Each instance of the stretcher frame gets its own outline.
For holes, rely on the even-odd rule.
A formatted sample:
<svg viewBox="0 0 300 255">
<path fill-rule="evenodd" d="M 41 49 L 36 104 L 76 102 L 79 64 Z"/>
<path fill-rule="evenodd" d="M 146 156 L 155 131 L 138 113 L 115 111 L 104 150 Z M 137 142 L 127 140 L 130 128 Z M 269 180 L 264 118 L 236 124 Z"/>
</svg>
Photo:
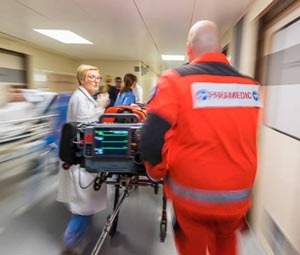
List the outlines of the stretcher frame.
<svg viewBox="0 0 300 255">
<path fill-rule="evenodd" d="M 142 178 L 144 176 L 136 175 L 131 176 L 119 174 L 117 180 L 111 181 L 105 181 L 106 184 L 114 185 L 115 187 L 114 204 L 112 214 L 108 215 L 107 220 L 99 237 L 92 251 L 91 255 L 99 255 L 102 247 L 107 236 L 109 235 L 112 237 L 116 233 L 117 229 L 120 208 L 125 200 L 137 186 L 150 186 L 154 188 L 155 195 L 158 193 L 159 185 L 162 183 L 158 183 L 152 184 L 149 180 Z M 167 212 L 166 210 L 167 204 L 165 196 L 163 195 L 162 211 L 161 215 L 160 226 L 160 241 L 163 242 L 165 241 L 167 230 Z M 122 188 L 122 193 L 119 192 Z"/>
<path fill-rule="evenodd" d="M 112 237 L 115 233 L 117 229 L 119 215 L 120 209 L 122 205 L 125 200 L 130 194 L 135 187 L 140 186 L 149 186 L 154 188 L 154 193 L 158 195 L 159 185 L 162 185 L 162 182 L 158 183 L 153 183 L 147 178 L 145 174 L 136 173 L 136 174 L 130 171 L 121 173 L 117 172 L 115 173 L 108 170 L 107 172 L 103 171 L 99 171 L 100 176 L 95 179 L 94 184 L 94 189 L 98 191 L 101 187 L 101 184 L 105 183 L 111 185 L 115 185 L 114 204 L 112 213 L 108 215 L 107 220 L 99 237 L 92 251 L 91 255 L 99 255 L 104 242 L 108 235 Z M 162 208 L 160 224 L 160 241 L 163 242 L 165 241 L 167 230 L 167 202 L 166 198 L 163 193 L 162 202 Z M 108 117 L 111 118 L 127 118 L 133 121 L 134 120 L 139 121 L 139 117 L 135 114 L 128 114 L 120 113 L 118 114 L 104 114 L 100 117 L 99 122 L 101 123 L 103 119 Z M 111 180 L 111 176 L 117 176 L 116 180 Z M 122 193 L 119 192 L 122 188 Z"/>
</svg>

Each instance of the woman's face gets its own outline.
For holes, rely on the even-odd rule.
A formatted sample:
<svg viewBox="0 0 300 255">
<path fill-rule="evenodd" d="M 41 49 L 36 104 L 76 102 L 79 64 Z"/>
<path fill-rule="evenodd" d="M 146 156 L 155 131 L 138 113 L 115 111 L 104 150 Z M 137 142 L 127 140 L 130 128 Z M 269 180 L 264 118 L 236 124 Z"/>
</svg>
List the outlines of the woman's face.
<svg viewBox="0 0 300 255">
<path fill-rule="evenodd" d="M 99 89 L 101 78 L 99 72 L 95 70 L 91 70 L 89 71 L 88 71 L 86 76 L 85 79 L 81 80 L 81 85 L 87 90 L 90 95 L 94 95 Z"/>
</svg>

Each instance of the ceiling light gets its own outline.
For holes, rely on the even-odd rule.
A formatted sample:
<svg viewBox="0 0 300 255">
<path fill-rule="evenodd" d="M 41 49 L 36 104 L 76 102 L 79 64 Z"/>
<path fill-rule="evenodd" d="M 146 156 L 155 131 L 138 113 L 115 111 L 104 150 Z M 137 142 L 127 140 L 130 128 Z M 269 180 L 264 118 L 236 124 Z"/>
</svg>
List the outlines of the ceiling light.
<svg viewBox="0 0 300 255">
<path fill-rule="evenodd" d="M 162 55 L 161 54 L 162 60 L 167 61 L 182 61 L 186 58 L 185 57 L 184 55 Z"/>
<path fill-rule="evenodd" d="M 47 29 L 46 29 L 32 29 L 35 31 L 47 36 L 64 43 L 69 44 L 93 44 L 93 43 L 68 30 Z"/>
</svg>

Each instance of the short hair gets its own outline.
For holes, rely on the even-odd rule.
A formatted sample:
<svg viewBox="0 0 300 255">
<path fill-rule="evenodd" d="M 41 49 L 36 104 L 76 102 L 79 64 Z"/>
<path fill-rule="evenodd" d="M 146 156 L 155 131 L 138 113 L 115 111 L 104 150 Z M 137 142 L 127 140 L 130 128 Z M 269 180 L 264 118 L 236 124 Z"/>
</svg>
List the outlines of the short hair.
<svg viewBox="0 0 300 255">
<path fill-rule="evenodd" d="M 100 72 L 98 67 L 93 66 L 84 64 L 80 65 L 77 69 L 76 75 L 78 83 L 79 83 L 80 86 L 81 84 L 80 80 L 85 79 L 87 75 L 87 72 L 93 70 L 93 71 L 97 71 Z"/>
</svg>

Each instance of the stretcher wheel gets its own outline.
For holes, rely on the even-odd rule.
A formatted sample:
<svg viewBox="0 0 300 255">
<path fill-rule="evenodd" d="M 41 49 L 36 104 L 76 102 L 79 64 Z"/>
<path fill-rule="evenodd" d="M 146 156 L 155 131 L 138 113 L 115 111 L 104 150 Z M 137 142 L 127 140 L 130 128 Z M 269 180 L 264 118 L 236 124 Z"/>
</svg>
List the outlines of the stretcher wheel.
<svg viewBox="0 0 300 255">
<path fill-rule="evenodd" d="M 160 241 L 163 242 L 165 241 L 167 230 L 167 222 L 166 220 L 162 220 L 160 224 Z"/>
<path fill-rule="evenodd" d="M 164 242 L 165 238 L 166 238 L 167 228 L 167 200 L 165 196 L 165 194 L 163 194 L 162 201 L 163 201 L 162 206 L 162 212 L 160 226 L 160 241 L 163 242 Z"/>
<path fill-rule="evenodd" d="M 157 184 L 153 184 L 154 190 L 154 194 L 158 194 L 159 189 L 159 185 Z"/>
</svg>

